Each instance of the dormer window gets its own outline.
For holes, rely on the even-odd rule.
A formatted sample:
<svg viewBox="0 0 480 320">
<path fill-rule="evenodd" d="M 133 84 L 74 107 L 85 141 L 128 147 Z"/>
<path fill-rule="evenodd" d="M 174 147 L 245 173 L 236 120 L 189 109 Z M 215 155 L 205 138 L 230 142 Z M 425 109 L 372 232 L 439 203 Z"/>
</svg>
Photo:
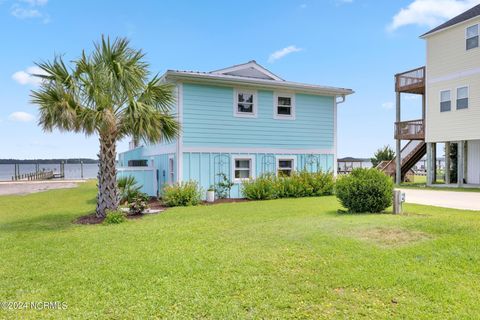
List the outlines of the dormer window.
<svg viewBox="0 0 480 320">
<path fill-rule="evenodd" d="M 291 120 L 295 119 L 295 100 L 293 94 L 281 93 L 276 93 L 274 96 L 274 119 L 282 119 Z"/>
<path fill-rule="evenodd" d="M 242 90 L 235 90 L 234 103 L 234 116 L 241 117 L 256 117 L 257 111 L 257 105 L 256 92 L 252 91 Z"/>
<path fill-rule="evenodd" d="M 466 50 L 468 50 L 476 48 L 479 46 L 479 24 L 468 27 L 466 30 Z"/>
</svg>

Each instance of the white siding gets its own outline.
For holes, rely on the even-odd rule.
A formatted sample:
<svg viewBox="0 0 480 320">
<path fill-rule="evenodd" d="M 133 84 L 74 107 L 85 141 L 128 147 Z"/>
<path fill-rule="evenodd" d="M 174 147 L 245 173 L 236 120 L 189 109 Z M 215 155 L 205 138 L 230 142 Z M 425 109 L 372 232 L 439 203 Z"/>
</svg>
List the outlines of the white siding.
<svg viewBox="0 0 480 320">
<path fill-rule="evenodd" d="M 475 141 L 468 141 L 467 167 L 467 183 L 472 184 L 480 184 L 480 139 Z"/>
</svg>

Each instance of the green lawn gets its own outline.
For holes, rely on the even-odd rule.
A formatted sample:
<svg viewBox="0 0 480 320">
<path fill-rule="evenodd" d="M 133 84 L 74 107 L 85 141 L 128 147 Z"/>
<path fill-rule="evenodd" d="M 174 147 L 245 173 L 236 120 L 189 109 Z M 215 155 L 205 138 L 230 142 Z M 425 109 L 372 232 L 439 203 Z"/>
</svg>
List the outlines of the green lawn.
<svg viewBox="0 0 480 320">
<path fill-rule="evenodd" d="M 471 319 L 480 316 L 480 213 L 410 205 L 406 206 L 407 215 L 338 215 L 339 205 L 334 197 L 266 201 L 171 209 L 162 214 L 149 216 L 120 225 L 75 225 L 70 222 L 77 217 L 91 212 L 94 208 L 95 187 L 91 182 L 76 189 L 52 191 L 25 196 L 0 196 L 0 301 L 65 301 L 69 307 L 65 310 L 0 310 L 0 318 L 111 318 L 240 318 L 341 318 Z"/>
</svg>

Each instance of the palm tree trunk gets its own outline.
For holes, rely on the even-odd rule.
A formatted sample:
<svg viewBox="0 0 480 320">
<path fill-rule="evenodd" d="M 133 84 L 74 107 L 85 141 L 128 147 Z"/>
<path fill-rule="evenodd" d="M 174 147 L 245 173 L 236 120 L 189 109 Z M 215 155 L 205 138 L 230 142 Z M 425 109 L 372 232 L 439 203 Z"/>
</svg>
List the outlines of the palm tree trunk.
<svg viewBox="0 0 480 320">
<path fill-rule="evenodd" d="M 109 136 L 105 137 L 101 136 L 100 137 L 99 169 L 98 176 L 98 189 L 96 213 L 97 217 L 105 217 L 107 210 L 116 210 L 119 203 L 117 193 L 116 170 L 116 138 Z"/>
</svg>

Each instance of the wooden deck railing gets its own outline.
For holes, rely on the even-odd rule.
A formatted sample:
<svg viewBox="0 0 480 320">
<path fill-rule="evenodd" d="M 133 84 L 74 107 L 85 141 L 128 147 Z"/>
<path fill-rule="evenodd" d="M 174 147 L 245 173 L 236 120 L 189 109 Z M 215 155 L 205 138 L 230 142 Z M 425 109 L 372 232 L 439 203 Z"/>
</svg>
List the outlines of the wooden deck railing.
<svg viewBox="0 0 480 320">
<path fill-rule="evenodd" d="M 419 94 L 423 94 L 425 91 L 425 67 L 418 68 L 401 73 L 395 75 L 395 91 L 398 92 L 412 93 Z"/>
<path fill-rule="evenodd" d="M 415 120 L 399 122 L 395 122 L 395 139 L 408 140 L 425 140 L 425 131 L 424 120 L 420 119 L 419 120 Z"/>
</svg>

